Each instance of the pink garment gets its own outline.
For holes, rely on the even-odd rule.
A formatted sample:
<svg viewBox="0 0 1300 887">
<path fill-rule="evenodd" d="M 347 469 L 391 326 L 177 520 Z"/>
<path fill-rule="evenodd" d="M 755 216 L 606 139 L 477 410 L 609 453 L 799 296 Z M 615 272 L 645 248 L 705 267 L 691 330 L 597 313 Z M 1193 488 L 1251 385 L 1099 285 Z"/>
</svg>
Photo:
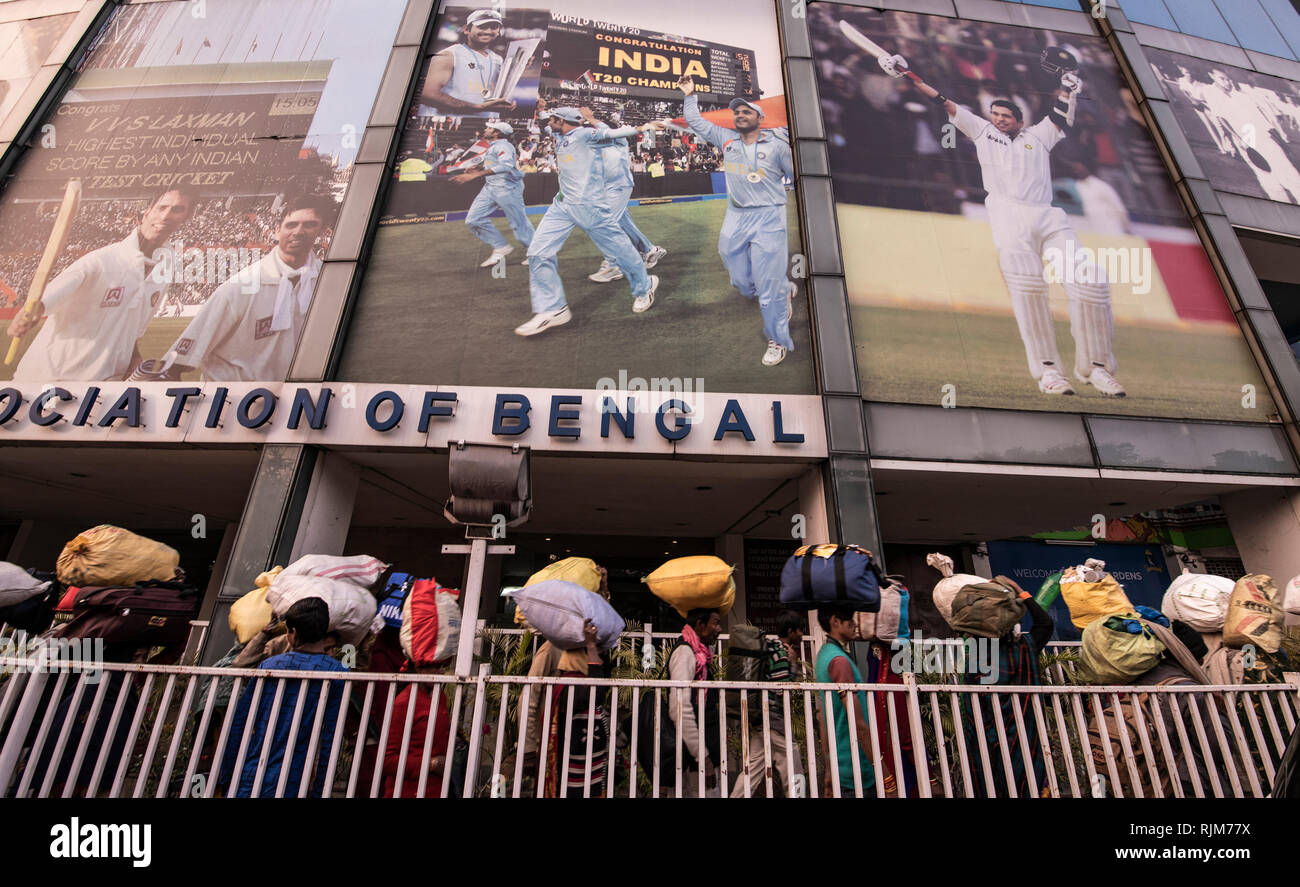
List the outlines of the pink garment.
<svg viewBox="0 0 1300 887">
<path fill-rule="evenodd" d="M 711 657 L 709 652 L 691 626 L 687 625 L 682 628 L 682 638 L 691 646 L 696 658 L 695 680 L 707 680 L 708 674 L 708 667 Z"/>
</svg>

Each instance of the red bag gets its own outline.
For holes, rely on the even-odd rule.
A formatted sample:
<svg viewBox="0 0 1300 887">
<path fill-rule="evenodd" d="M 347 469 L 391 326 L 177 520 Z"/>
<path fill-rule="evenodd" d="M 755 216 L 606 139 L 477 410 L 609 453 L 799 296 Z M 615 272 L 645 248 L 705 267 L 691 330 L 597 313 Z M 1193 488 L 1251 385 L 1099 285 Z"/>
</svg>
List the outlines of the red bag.
<svg viewBox="0 0 1300 887">
<path fill-rule="evenodd" d="M 460 635 L 461 616 L 457 600 L 459 591 L 440 586 L 435 579 L 417 579 L 402 604 L 402 622 L 399 636 L 403 652 L 417 666 L 426 666 L 445 661 L 456 655 Z"/>
</svg>

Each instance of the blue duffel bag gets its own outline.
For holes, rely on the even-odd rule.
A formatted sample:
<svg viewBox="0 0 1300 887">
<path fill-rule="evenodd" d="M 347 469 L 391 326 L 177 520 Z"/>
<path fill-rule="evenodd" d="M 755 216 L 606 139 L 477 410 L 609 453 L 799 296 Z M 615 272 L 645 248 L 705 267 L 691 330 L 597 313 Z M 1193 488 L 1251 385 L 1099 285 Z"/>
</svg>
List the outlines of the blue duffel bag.
<svg viewBox="0 0 1300 887">
<path fill-rule="evenodd" d="M 798 610 L 814 609 L 823 604 L 841 604 L 858 611 L 879 612 L 881 604 L 881 575 L 870 551 L 855 545 L 820 544 L 800 547 L 787 561 L 782 571 L 779 596 L 782 606 Z"/>
</svg>

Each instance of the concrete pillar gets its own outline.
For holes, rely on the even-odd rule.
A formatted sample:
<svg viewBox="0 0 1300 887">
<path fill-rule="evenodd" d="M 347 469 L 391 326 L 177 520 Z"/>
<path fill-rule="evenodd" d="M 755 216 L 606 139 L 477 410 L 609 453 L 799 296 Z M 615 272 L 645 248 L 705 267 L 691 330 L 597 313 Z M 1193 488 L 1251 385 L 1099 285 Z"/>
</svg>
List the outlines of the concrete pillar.
<svg viewBox="0 0 1300 887">
<path fill-rule="evenodd" d="M 744 536 L 736 534 L 727 534 L 715 538 L 715 552 L 718 557 L 729 564 L 735 565 L 736 569 L 733 575 L 736 587 L 735 602 L 732 610 L 724 620 L 724 631 L 729 631 L 731 626 L 744 623 L 748 620 L 745 586 Z"/>
<path fill-rule="evenodd" d="M 1271 575 L 1279 587 L 1300 573 L 1300 489 L 1292 487 L 1261 487 L 1225 494 L 1219 497 L 1246 571 Z"/>
<path fill-rule="evenodd" d="M 819 466 L 806 470 L 798 480 L 799 512 L 805 519 L 805 535 L 802 541 L 806 543 L 813 543 L 830 541 L 827 503 L 823 483 L 823 469 Z"/>
<path fill-rule="evenodd" d="M 811 544 L 830 541 L 830 530 L 822 467 L 818 466 L 809 469 L 799 479 L 798 489 L 799 495 L 799 513 L 805 517 L 805 535 L 802 543 Z M 819 649 L 825 640 L 825 634 L 817 620 L 816 610 L 808 613 L 808 633 L 813 638 L 814 646 Z"/>
<path fill-rule="evenodd" d="M 359 486 L 360 466 L 341 453 L 325 451 L 318 455 L 289 560 L 292 561 L 309 554 L 343 555 Z"/>
<path fill-rule="evenodd" d="M 209 621 L 209 629 L 200 656 L 200 664 L 210 665 L 223 655 L 235 640 L 228 626 L 228 612 L 232 603 L 254 588 L 256 577 L 276 564 L 286 565 L 300 526 L 303 507 L 308 497 L 317 457 L 321 454 L 317 448 L 298 445 L 268 445 L 263 447 L 258 466 L 219 585 L 210 588 L 200 609 L 199 620 Z"/>
</svg>

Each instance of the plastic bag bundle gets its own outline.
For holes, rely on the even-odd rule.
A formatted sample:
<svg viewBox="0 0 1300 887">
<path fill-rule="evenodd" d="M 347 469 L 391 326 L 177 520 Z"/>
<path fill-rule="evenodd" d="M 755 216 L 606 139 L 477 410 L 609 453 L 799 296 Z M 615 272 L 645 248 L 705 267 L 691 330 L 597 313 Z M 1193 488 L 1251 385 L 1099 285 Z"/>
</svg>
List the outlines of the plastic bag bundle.
<svg viewBox="0 0 1300 887">
<path fill-rule="evenodd" d="M 1105 616 L 1094 620 L 1083 630 L 1080 663 L 1083 673 L 1090 683 L 1102 685 L 1120 685 L 1127 684 L 1156 666 L 1165 648 L 1146 624 L 1133 611 Z"/>
<path fill-rule="evenodd" d="M 722 616 L 727 615 L 734 603 L 735 587 L 731 577 L 735 568 L 714 556 L 686 556 L 667 561 L 643 580 L 653 594 L 673 607 L 683 618 L 690 610 L 704 608 L 717 609 Z"/>
<path fill-rule="evenodd" d="M 389 565 L 368 555 L 358 555 L 349 557 L 326 555 L 306 555 L 295 561 L 282 572 L 285 576 L 303 575 L 348 582 L 366 589 L 372 587 Z"/>
<path fill-rule="evenodd" d="M 413 583 L 402 604 L 402 622 L 399 632 L 399 641 L 404 654 L 420 668 L 444 662 L 457 654 L 462 619 L 458 601 L 459 591 L 441 586 L 433 579 L 418 579 Z"/>
<path fill-rule="evenodd" d="M 932 553 L 927 556 L 927 563 L 939 571 L 943 577 L 936 583 L 932 595 L 936 607 L 945 621 L 952 625 L 952 602 L 958 592 L 966 586 L 986 583 L 990 580 L 971 574 L 958 574 L 953 572 L 954 564 L 950 557 L 937 553 Z"/>
<path fill-rule="evenodd" d="M 173 580 L 179 565 L 179 553 L 171 547 L 112 525 L 100 525 L 81 533 L 66 544 L 57 561 L 57 577 L 63 585 L 92 586 L 132 585 L 140 582 Z"/>
<path fill-rule="evenodd" d="M 1118 582 L 1108 573 L 1104 572 L 1105 562 L 1095 559 L 1088 559 L 1084 565 L 1069 567 L 1063 571 L 1060 583 L 1061 593 L 1069 610 L 1073 624 L 1082 631 L 1098 619 L 1109 614 L 1133 612 L 1134 608 Z"/>
<path fill-rule="evenodd" d="M 1286 614 L 1292 616 L 1300 616 L 1300 574 L 1290 580 L 1286 585 L 1283 597 L 1283 609 Z"/>
<path fill-rule="evenodd" d="M 291 606 L 300 600 L 312 597 L 321 598 L 327 605 L 330 615 L 329 629 L 337 632 L 344 643 L 358 644 L 375 628 L 378 606 L 376 599 L 367 589 L 353 583 L 315 576 L 289 574 L 286 569 L 272 580 L 265 598 L 275 615 L 282 618 Z"/>
<path fill-rule="evenodd" d="M 569 557 L 554 562 L 536 572 L 524 583 L 524 587 L 551 580 L 562 580 L 582 586 L 592 592 L 599 593 L 601 586 L 601 575 L 597 564 L 591 558 L 577 557 Z"/>
<path fill-rule="evenodd" d="M 562 649 L 578 649 L 585 646 L 584 622 L 589 619 L 596 626 L 598 647 L 609 650 L 618 644 L 625 622 L 604 598 L 577 584 L 560 580 L 548 580 L 518 590 L 512 595 L 530 625 L 554 645 Z"/>
<path fill-rule="evenodd" d="M 47 581 L 39 581 L 19 566 L 6 562 L 0 562 L 0 608 L 20 603 L 47 591 L 51 583 Z"/>
<path fill-rule="evenodd" d="M 532 574 L 523 585 L 527 587 L 551 580 L 560 580 L 574 583 L 588 589 L 591 593 L 601 594 L 602 579 L 598 566 L 591 558 L 569 557 L 557 561 Z M 524 615 L 522 610 L 517 608 L 514 615 L 515 624 L 527 630 L 533 630 Z M 606 592 L 605 599 L 609 600 Z"/>
<path fill-rule="evenodd" d="M 1223 645 L 1239 649 L 1251 645 L 1270 654 L 1277 653 L 1280 646 L 1284 619 L 1280 603 L 1280 595 L 1270 576 L 1263 574 L 1249 574 L 1236 581 L 1230 598 L 1224 628 Z"/>
<path fill-rule="evenodd" d="M 1167 590 L 1162 602 L 1162 611 L 1167 617 L 1184 622 L 1197 631 L 1204 633 L 1215 633 L 1223 630 L 1234 581 L 1225 577 L 1204 574 L 1186 573 L 1175 578 Z"/>
<path fill-rule="evenodd" d="M 229 627 L 235 634 L 241 644 L 246 644 L 269 623 L 273 616 L 272 608 L 266 599 L 272 580 L 283 571 L 283 567 L 277 566 L 271 570 L 260 574 L 255 581 L 255 589 L 242 597 L 232 605 L 228 617 Z"/>
</svg>

